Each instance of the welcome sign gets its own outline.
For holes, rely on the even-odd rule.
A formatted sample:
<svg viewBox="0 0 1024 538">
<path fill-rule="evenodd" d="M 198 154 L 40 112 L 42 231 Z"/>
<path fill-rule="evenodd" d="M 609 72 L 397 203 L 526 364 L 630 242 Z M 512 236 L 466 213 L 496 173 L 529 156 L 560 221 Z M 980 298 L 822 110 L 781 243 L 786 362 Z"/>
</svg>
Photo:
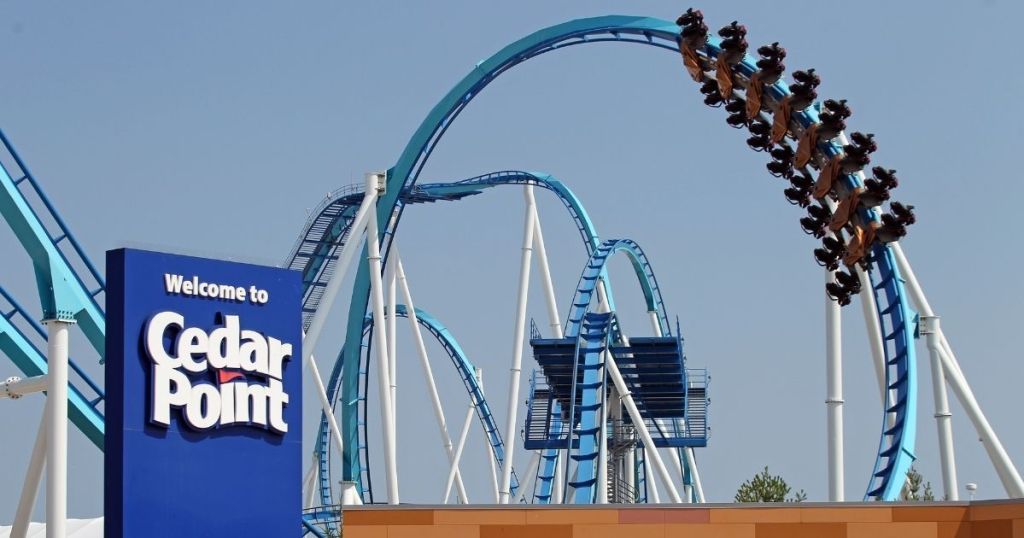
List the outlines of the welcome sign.
<svg viewBox="0 0 1024 538">
<path fill-rule="evenodd" d="M 297 271 L 131 249 L 120 249 L 107 252 L 105 452 L 105 537 L 297 536 L 301 535 L 301 279 Z"/>
</svg>

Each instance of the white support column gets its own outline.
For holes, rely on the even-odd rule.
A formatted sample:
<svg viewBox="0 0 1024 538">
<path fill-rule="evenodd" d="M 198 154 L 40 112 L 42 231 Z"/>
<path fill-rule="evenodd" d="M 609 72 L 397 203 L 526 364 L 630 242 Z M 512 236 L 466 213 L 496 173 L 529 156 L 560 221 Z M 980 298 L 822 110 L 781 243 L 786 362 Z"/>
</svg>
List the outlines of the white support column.
<svg viewBox="0 0 1024 538">
<path fill-rule="evenodd" d="M 374 323 L 373 340 L 378 366 L 378 381 L 381 405 L 382 432 L 385 450 L 385 473 L 388 486 L 388 504 L 399 504 L 396 443 L 394 426 L 394 408 L 391 399 L 389 357 L 387 342 L 387 325 L 384 312 L 384 289 L 382 275 L 382 266 L 376 205 L 374 205 L 369 214 L 367 225 L 367 238 L 372 314 Z M 374 174 L 368 174 L 366 190 L 376 189 L 377 183 Z"/>
<path fill-rule="evenodd" d="M 599 313 L 611 312 L 611 306 L 605 286 L 604 278 L 600 277 L 595 287 L 598 299 L 598 304 L 595 311 Z"/>
<path fill-rule="evenodd" d="M 608 467 L 609 463 L 608 450 L 608 431 L 607 426 L 608 418 L 609 400 L 607 391 L 602 391 L 601 396 L 601 420 L 598 441 L 598 460 L 596 496 L 596 504 L 607 504 L 609 492 L 608 483 Z M 610 358 L 611 353 L 607 351 L 602 353 L 605 363 Z"/>
<path fill-rule="evenodd" d="M 46 504 L 46 538 L 64 538 L 66 534 L 67 510 L 67 468 L 68 438 L 67 429 L 68 415 L 67 408 L 69 349 L 68 334 L 71 323 L 58 320 L 47 320 L 45 323 L 48 331 L 47 342 L 48 383 L 46 413 L 47 428 L 46 441 L 46 479 L 47 483 Z"/>
<path fill-rule="evenodd" d="M 341 434 L 341 430 L 328 398 L 322 379 L 315 360 L 312 354 L 303 352 L 307 359 L 307 366 L 310 376 L 313 380 L 315 385 L 317 394 L 323 413 L 327 417 L 329 429 L 333 439 L 337 446 L 337 451 L 342 454 L 344 446 L 344 441 Z"/>
<path fill-rule="evenodd" d="M 653 502 L 653 504 L 658 504 L 661 502 L 656 478 L 655 478 L 651 463 L 651 453 L 658 449 L 651 447 L 653 448 L 645 448 L 644 451 L 645 483 L 650 497 L 648 500 Z"/>
<path fill-rule="evenodd" d="M 690 487 L 683 483 L 683 461 L 679 456 L 679 449 L 667 449 L 669 456 L 669 461 L 672 462 L 672 467 L 678 476 L 683 488 L 683 502 L 686 503 L 690 502 Z"/>
<path fill-rule="evenodd" d="M 955 359 L 946 353 L 945 349 L 941 349 L 940 354 L 950 386 L 961 403 L 975 428 L 978 435 L 1002 483 L 1007 494 L 1011 498 L 1019 498 L 1024 497 L 1024 482 L 1011 461 L 1008 454 L 985 417 L 971 389 L 961 374 L 956 371 Z"/>
<path fill-rule="evenodd" d="M 841 306 L 826 295 L 825 299 L 826 345 L 826 389 L 827 427 L 828 477 L 829 500 L 833 502 L 844 501 L 843 415 L 841 324 Z M 825 270 L 826 283 L 836 282 L 834 272 Z"/>
<path fill-rule="evenodd" d="M 659 313 L 656 311 L 648 311 L 648 315 L 652 325 L 652 331 L 654 336 L 659 337 L 663 336 L 661 327 L 660 322 Z"/>
<path fill-rule="evenodd" d="M 515 428 L 519 403 L 519 390 L 521 371 L 530 270 L 535 224 L 535 204 L 532 185 L 525 185 L 524 196 L 526 203 L 524 223 L 524 233 L 518 290 L 516 317 L 514 329 L 507 412 L 507 420 L 504 435 L 506 442 L 506 456 L 503 462 L 499 504 L 508 504 L 511 499 L 511 474 L 514 457 L 512 447 L 516 432 Z"/>
<path fill-rule="evenodd" d="M 303 497 L 304 501 L 303 508 L 309 508 L 313 507 L 315 500 L 315 489 L 317 470 L 317 462 L 315 456 L 310 465 L 306 475 L 303 481 L 304 493 Z"/>
<path fill-rule="evenodd" d="M 26 538 L 28 527 L 35 504 L 42 476 L 47 450 L 47 432 L 48 400 L 38 429 L 24 483 L 12 528 L 10 538 Z"/>
<path fill-rule="evenodd" d="M 488 436 L 486 445 L 487 453 L 487 460 L 489 464 L 490 473 L 494 504 L 497 504 L 500 500 L 498 479 L 496 463 L 492 452 L 491 451 L 490 440 Z M 484 430 L 485 435 L 488 433 Z"/>
<path fill-rule="evenodd" d="M 552 504 L 560 504 L 564 503 L 565 493 L 564 485 L 566 469 L 566 456 L 561 449 L 556 449 L 557 456 L 554 481 L 552 491 Z M 566 428 L 563 423 L 563 428 Z"/>
<path fill-rule="evenodd" d="M 375 209 L 378 193 L 377 189 L 378 175 L 374 174 L 367 174 L 364 197 L 350 227 L 347 240 L 342 246 L 338 256 L 333 274 L 324 291 L 316 311 L 311 320 L 303 341 L 304 363 L 309 361 L 308 355 L 312 354 L 339 291 L 343 279 L 355 255 L 361 245 L 360 237 L 367 226 L 371 209 Z"/>
<path fill-rule="evenodd" d="M 541 459 L 541 451 L 534 451 L 529 463 L 523 480 L 519 486 L 520 491 L 517 497 L 517 505 L 526 502 L 528 494 L 532 493 L 536 487 L 537 475 Z"/>
<path fill-rule="evenodd" d="M 405 271 L 397 247 L 393 247 L 392 262 L 396 268 L 395 273 L 397 282 L 400 286 L 407 313 L 407 317 L 414 339 L 429 394 L 431 399 L 432 407 L 438 427 L 443 450 L 450 464 L 454 455 L 452 442 L 447 427 L 442 405 L 439 396 L 421 329 Z M 456 486 L 459 497 L 465 503 L 466 493 L 461 474 L 457 468 L 455 479 Z"/>
<path fill-rule="evenodd" d="M 1024 482 L 998 437 L 982 411 L 949 345 L 941 326 L 937 331 L 940 341 L 940 356 L 947 380 L 972 423 L 1009 497 L 1014 498 L 1024 497 Z M 893 242 L 891 246 L 900 272 L 905 281 L 905 285 L 922 317 L 934 317 L 935 313 L 931 308 L 917 279 L 898 242 Z M 952 463 L 955 477 L 955 460 L 950 453 Z"/>
<path fill-rule="evenodd" d="M 485 426 L 481 422 L 481 431 L 483 432 L 485 439 L 484 445 L 486 453 L 486 457 L 489 465 L 493 494 L 494 503 L 498 505 L 500 498 L 500 491 L 497 468 L 492 445 L 490 435 Z M 485 389 L 483 379 L 483 368 L 476 367 L 476 376 L 482 395 L 486 398 Z"/>
<path fill-rule="evenodd" d="M 706 500 L 698 468 L 695 461 L 694 452 L 692 447 L 687 447 L 684 451 L 691 474 L 694 490 L 695 488 L 696 499 L 698 503 L 705 503 Z"/>
<path fill-rule="evenodd" d="M 920 333 L 925 336 L 931 360 L 933 394 L 935 410 L 934 415 L 936 419 L 943 484 L 944 500 L 958 501 L 958 489 L 955 465 L 955 456 L 952 432 L 951 415 L 948 402 L 948 397 L 945 389 L 946 381 L 943 369 L 941 355 L 943 351 L 939 334 L 941 330 L 939 318 L 934 316 L 920 316 Z"/>
<path fill-rule="evenodd" d="M 390 394 L 394 416 L 392 424 L 392 437 L 397 441 L 397 329 L 397 316 L 395 310 L 397 304 L 396 300 L 397 292 L 397 275 L 396 264 L 393 260 L 387 267 L 385 271 L 387 279 L 387 330 Z M 392 243 L 392 248 L 395 254 L 394 260 L 397 260 L 397 246 Z"/>
<path fill-rule="evenodd" d="M 681 503 L 682 499 L 674 485 L 670 474 L 667 469 L 654 444 L 649 432 L 626 384 L 612 356 L 608 354 L 605 360 L 605 369 L 615 385 L 637 432 L 640 436 L 645 449 L 645 460 L 652 460 L 652 465 L 665 485 L 672 502 Z"/>
<path fill-rule="evenodd" d="M 537 253 L 538 266 L 545 297 L 551 333 L 553 338 L 564 338 L 563 329 L 558 311 L 556 295 L 554 288 L 540 221 L 539 213 L 534 209 L 534 247 Z M 565 469 L 564 457 L 559 449 L 557 457 L 553 482 L 551 503 L 556 504 L 563 502 L 564 489 L 563 485 Z"/>
<path fill-rule="evenodd" d="M 559 339 L 563 338 L 563 330 L 558 312 L 556 296 L 552 279 L 543 237 L 542 229 L 539 218 L 539 214 L 535 208 L 534 213 L 534 247 L 537 254 L 538 268 L 546 301 L 550 329 L 553 338 Z"/>
<path fill-rule="evenodd" d="M 679 450 L 672 448 L 667 449 L 669 456 L 669 460 L 673 465 L 673 469 L 680 478 L 681 482 L 684 476 L 684 471 L 682 459 L 680 457 Z M 684 483 L 682 484 L 683 490 L 683 503 L 690 503 L 691 495 L 691 487 Z"/>
<path fill-rule="evenodd" d="M 885 377 L 885 362 L 883 337 L 877 311 L 877 307 L 869 275 L 858 265 L 856 271 L 861 284 L 860 299 L 861 306 L 867 332 L 869 345 L 878 382 L 882 405 L 886 407 L 887 393 Z"/>
<path fill-rule="evenodd" d="M 455 452 L 451 462 L 448 476 L 446 480 L 445 488 L 442 503 L 447 504 L 455 477 L 458 472 L 459 464 L 471 424 L 475 408 L 474 404 L 471 402 L 468 408 Z M 469 499 L 463 498 L 467 504 Z"/>
</svg>

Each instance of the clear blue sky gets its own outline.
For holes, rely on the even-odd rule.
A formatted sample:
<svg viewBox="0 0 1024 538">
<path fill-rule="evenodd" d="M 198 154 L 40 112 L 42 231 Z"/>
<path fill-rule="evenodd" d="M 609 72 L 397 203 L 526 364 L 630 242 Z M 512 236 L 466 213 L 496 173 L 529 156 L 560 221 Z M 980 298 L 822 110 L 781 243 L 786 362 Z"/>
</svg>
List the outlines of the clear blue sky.
<svg viewBox="0 0 1024 538">
<path fill-rule="evenodd" d="M 284 258 L 311 208 L 331 189 L 360 180 L 364 171 L 388 168 L 431 106 L 478 61 L 528 32 L 575 17 L 630 13 L 673 19 L 688 5 L 674 2 L 356 3 L 203 2 L 69 4 L 0 0 L 0 123 L 97 263 L 108 249 L 132 243 L 277 264 Z M 766 465 L 819 501 L 826 493 L 822 274 L 810 256 L 816 242 L 798 228 L 801 211 L 785 203 L 781 182 L 764 171 L 764 156 L 745 149 L 745 134 L 726 127 L 723 111 L 705 108 L 676 55 L 644 47 L 593 45 L 542 56 L 503 75 L 461 115 L 424 171 L 423 180 L 453 180 L 507 168 L 547 171 L 564 180 L 582 197 L 603 236 L 638 240 L 654 262 L 671 314 L 679 316 L 691 364 L 711 368 L 713 438 L 697 455 L 710 500 L 729 501 L 738 484 Z M 821 96 L 850 99 L 853 129 L 877 133 L 876 161 L 901 172 L 897 198 L 916 205 L 919 221 L 903 244 L 982 404 L 1013 458 L 1024 465 L 1024 433 L 1020 428 L 1022 362 L 1016 338 L 1023 319 L 1020 240 L 1011 236 L 1024 189 L 1018 179 L 1024 127 L 1019 120 L 1024 75 L 1012 64 L 1024 8 L 1012 1 L 931 4 L 927 11 L 910 2 L 708 2 L 702 7 L 713 29 L 738 19 L 748 26 L 752 44 L 779 41 L 788 48 L 790 69 L 816 67 L 822 78 Z M 498 403 L 506 397 L 523 197 L 505 188 L 456 204 L 417 205 L 408 211 L 399 240 L 417 303 L 445 321 L 486 374 L 487 390 Z M 858 306 L 845 310 L 847 497 L 859 499 L 868 480 L 880 426 L 880 407 Z M 443 460 L 408 336 L 400 337 L 400 453 L 404 501 L 435 502 L 442 486 Z M 1 454 L 8 478 L 0 487 L 0 524 L 11 521 L 43 398 L 0 402 Z M 563 314 L 584 261 L 574 228 L 557 202 L 542 195 L 540 206 Z M 71 515 L 94 516 L 101 514 L 101 456 L 79 433 L 71 433 Z M 959 406 L 953 405 L 960 483 L 979 482 L 981 497 L 999 497 L 1002 490 Z M 29 262 L 7 228 L 0 228 L 0 283 L 38 309 Z M 918 467 L 940 489 L 927 362 L 923 360 Z M 613 269 L 626 330 L 643 335 L 647 326 L 625 262 Z M 436 346 L 431 347 L 454 436 L 466 405 L 460 384 Z M 467 454 L 471 499 L 486 501 L 482 437 L 477 429 Z M 342 337 L 332 333 L 319 351 L 324 370 Z M 98 372 L 85 340 L 76 338 L 73 353 Z M 544 320 L 540 294 L 534 293 L 529 315 Z M 13 364 L 0 361 L 0 375 L 15 374 Z"/>
</svg>

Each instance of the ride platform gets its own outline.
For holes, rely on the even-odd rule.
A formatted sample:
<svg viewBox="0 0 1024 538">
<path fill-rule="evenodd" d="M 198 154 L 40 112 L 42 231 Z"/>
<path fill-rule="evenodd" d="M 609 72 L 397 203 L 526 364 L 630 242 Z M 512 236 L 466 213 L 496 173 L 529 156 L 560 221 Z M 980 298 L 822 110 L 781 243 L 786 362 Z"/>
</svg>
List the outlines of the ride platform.
<svg viewBox="0 0 1024 538">
<path fill-rule="evenodd" d="M 707 370 L 686 368 L 682 342 L 677 336 L 663 337 L 637 337 L 629 339 L 629 345 L 608 345 L 606 349 L 612 356 L 657 447 L 702 447 L 707 445 Z M 533 372 L 525 432 L 525 449 L 568 448 L 568 433 L 579 426 L 581 402 L 589 384 L 584 384 L 584 357 L 576 338 L 551 339 L 535 338 L 530 341 L 539 370 Z M 603 392 L 600 402 L 610 401 L 613 384 L 608 378 L 598 390 Z M 623 423 L 632 425 L 628 415 L 623 412 Z M 571 421 L 572 428 L 561 427 Z M 572 448 L 579 442 L 574 438 Z"/>
</svg>

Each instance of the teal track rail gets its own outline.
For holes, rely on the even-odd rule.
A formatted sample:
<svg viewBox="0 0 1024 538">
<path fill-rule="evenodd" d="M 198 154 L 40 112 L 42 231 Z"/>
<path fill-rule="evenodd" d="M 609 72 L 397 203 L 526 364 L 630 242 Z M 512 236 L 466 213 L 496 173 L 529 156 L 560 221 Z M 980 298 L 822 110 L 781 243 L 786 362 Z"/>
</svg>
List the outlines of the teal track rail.
<svg viewBox="0 0 1024 538">
<path fill-rule="evenodd" d="M 28 315 L 20 304 L 5 290 L 0 287 L 0 308 L 4 309 L 0 314 L 0 352 L 8 356 L 23 373 L 28 376 L 44 375 L 48 371 L 45 353 L 38 348 L 22 329 L 33 332 L 40 338 L 45 340 L 45 333 L 42 326 Z M 68 408 L 70 421 L 100 450 L 104 450 L 104 419 L 99 407 L 104 397 L 103 390 L 83 372 L 73 360 L 69 360 L 69 365 L 76 376 L 69 377 Z"/>
<path fill-rule="evenodd" d="M 643 45 L 679 54 L 679 27 L 671 22 L 652 18 L 627 16 L 605 16 L 570 21 L 537 31 L 505 47 L 490 57 L 480 62 L 434 106 L 411 137 L 395 164 L 387 173 L 388 183 L 387 194 L 380 200 L 379 228 L 388 231 L 387 237 L 382 233 L 379 239 L 387 244 L 396 233 L 401 214 L 398 198 L 403 189 L 415 185 L 422 170 L 440 140 L 464 109 L 496 78 L 519 64 L 546 53 L 578 45 L 613 42 Z M 345 418 L 354 421 L 356 413 L 357 375 L 361 365 L 362 326 L 368 304 L 369 282 L 368 267 L 364 260 L 358 268 L 349 309 L 345 345 L 340 358 L 344 363 L 343 401 L 354 402 L 342 411 Z M 899 371 L 906 371 L 907 379 L 900 390 L 908 394 L 916 391 L 916 373 L 911 364 L 916 359 L 912 344 L 913 332 L 909 323 L 893 323 L 893 346 L 887 346 L 886 359 L 900 364 L 900 368 L 889 368 L 893 376 Z M 885 488 L 868 488 L 865 499 L 894 500 L 898 495 L 897 485 L 908 470 L 907 458 L 897 458 L 892 466 L 876 465 L 877 469 L 886 469 L 889 474 Z M 916 416 L 904 413 L 905 421 L 894 431 L 884 428 L 882 437 L 889 437 L 897 448 L 893 453 L 913 454 Z M 741 84 L 757 70 L 755 59 L 747 55 L 736 67 Z M 875 258 L 873 271 L 885 275 L 896 271 L 889 252 Z M 712 36 L 698 54 L 714 63 L 720 51 L 720 39 Z M 789 94 L 786 82 L 780 79 L 778 83 L 765 87 L 764 95 L 771 99 L 780 100 Z M 793 115 L 793 119 L 805 127 L 817 121 L 817 104 Z M 350 453 L 343 460 L 345 476 L 358 476 L 360 460 Z M 894 294 L 891 299 L 905 312 L 910 312 L 906 295 L 893 286 Z M 836 141 L 819 145 L 819 149 L 829 157 L 842 151 Z M 858 177 L 852 175 L 841 178 L 850 187 L 862 185 Z M 394 210 L 399 212 L 392 229 L 386 228 Z M 870 221 L 880 217 L 875 210 L 862 214 Z M 892 377 L 886 380 L 890 386 L 897 380 Z M 880 452 L 878 460 L 888 459 Z M 347 434 L 354 437 L 358 434 L 353 430 Z"/>
<path fill-rule="evenodd" d="M 42 309 L 42 318 L 76 322 L 102 359 L 104 355 L 105 337 L 105 317 L 96 297 L 104 291 L 105 284 L 102 278 L 6 136 L 0 131 L 0 213 L 32 260 Z M 87 275 L 93 282 L 93 288 L 88 288 L 82 275 Z M 77 271 L 72 261 L 83 268 Z"/>
<path fill-rule="evenodd" d="M 639 44 L 678 53 L 679 27 L 667 21 L 645 17 L 607 16 L 565 22 L 534 33 L 510 45 L 475 66 L 428 114 L 388 173 L 388 190 L 379 203 L 378 218 L 383 242 L 388 253 L 404 208 L 400 195 L 415 186 L 422 169 L 440 140 L 464 108 L 504 71 L 541 54 L 578 45 L 598 43 L 620 43 Z M 0 156 L 0 214 L 9 225 L 33 262 L 44 319 L 75 320 L 102 359 L 104 352 L 105 320 L 97 298 L 104 286 L 100 276 L 6 137 L 0 132 L 3 147 Z M 894 394 L 885 410 L 879 450 L 865 500 L 896 500 L 902 481 L 914 457 L 917 383 L 913 338 L 915 324 L 891 251 L 888 246 L 876 246 L 871 277 L 879 304 L 879 317 L 885 330 L 886 382 Z M 358 265 L 346 329 L 345 346 L 341 353 L 338 379 L 347 446 L 343 459 L 344 479 L 360 481 L 364 471 L 360 454 L 347 448 L 358 445 L 363 332 L 369 288 L 366 260 Z M 741 82 L 756 70 L 754 58 L 747 56 L 736 66 Z M 817 104 L 793 116 L 805 127 L 817 121 Z M 713 61 L 719 53 L 719 38 L 711 37 L 699 54 Z M 765 95 L 777 100 L 789 93 L 784 81 L 765 88 Z M 818 149 L 829 157 L 842 151 L 836 141 L 821 144 Z M 14 354 L 33 355 L 17 338 L 9 338 L 8 346 L 18 346 Z M 859 179 L 851 175 L 841 179 L 850 187 L 862 186 Z M 330 254 L 312 256 L 320 266 L 330 260 Z M 866 211 L 863 217 L 878 220 L 877 211 Z M 394 227 L 387 227 L 394 215 Z M 71 401 L 72 408 L 83 404 Z"/>
<path fill-rule="evenodd" d="M 644 296 L 647 310 L 651 312 L 657 312 L 662 335 L 666 336 L 671 335 L 668 317 L 658 284 L 651 265 L 643 251 L 635 241 L 627 239 L 611 239 L 605 241 L 594 251 L 583 270 L 570 308 L 564 333 L 568 338 L 578 334 L 584 318 L 596 296 L 597 282 L 606 276 L 607 263 L 613 255 L 620 252 L 625 254 L 631 262 Z"/>
<path fill-rule="evenodd" d="M 608 349 L 610 332 L 613 318 L 613 313 L 590 313 L 584 315 L 582 329 L 577 338 L 577 360 L 583 359 L 577 371 L 582 370 L 582 382 L 576 386 L 574 375 L 573 400 L 580 392 L 579 419 L 575 437 L 578 441 L 577 449 L 573 450 L 572 445 L 573 435 L 569 436 L 568 448 L 571 452 L 571 459 L 577 462 L 576 479 L 567 483 L 574 488 L 573 503 L 578 504 L 594 504 L 603 488 L 598 485 L 598 460 L 601 438 L 603 400 L 605 392 L 605 378 L 602 354 Z M 573 406 L 574 413 L 577 406 Z"/>
<path fill-rule="evenodd" d="M 303 308 L 304 324 L 308 322 L 319 303 L 322 291 L 333 272 L 333 263 L 341 246 L 348 240 L 349 228 L 355 211 L 362 199 L 362 189 L 356 186 L 339 189 L 325 199 L 307 221 L 285 265 L 302 272 L 307 285 Z M 399 198 L 399 207 L 404 208 L 406 204 L 458 200 L 498 186 L 519 185 L 532 185 L 552 192 L 564 206 L 579 231 L 581 240 L 589 254 L 599 246 L 599 240 L 596 229 L 581 201 L 564 183 L 546 173 L 506 170 L 482 175 L 452 183 L 429 183 L 407 189 Z M 368 344 L 365 339 L 360 341 L 358 369 L 346 372 L 352 363 L 343 359 L 346 353 L 343 349 L 333 367 L 327 383 L 327 390 L 333 401 L 346 375 L 355 376 L 356 391 L 354 400 L 346 399 L 342 406 L 343 422 L 355 421 L 360 427 L 345 431 L 344 462 L 354 457 L 361 463 L 357 466 L 344 465 L 343 474 L 346 480 L 356 481 L 365 501 L 373 502 L 368 469 L 370 453 L 365 433 L 366 415 L 366 375 L 369 359 Z M 322 415 L 318 443 L 327 439 L 326 417 Z M 333 503 L 328 488 L 322 488 L 325 504 Z M 321 471 L 322 483 L 330 483 L 329 472 Z M 611 286 L 607 285 L 606 290 L 611 298 Z"/>
</svg>

